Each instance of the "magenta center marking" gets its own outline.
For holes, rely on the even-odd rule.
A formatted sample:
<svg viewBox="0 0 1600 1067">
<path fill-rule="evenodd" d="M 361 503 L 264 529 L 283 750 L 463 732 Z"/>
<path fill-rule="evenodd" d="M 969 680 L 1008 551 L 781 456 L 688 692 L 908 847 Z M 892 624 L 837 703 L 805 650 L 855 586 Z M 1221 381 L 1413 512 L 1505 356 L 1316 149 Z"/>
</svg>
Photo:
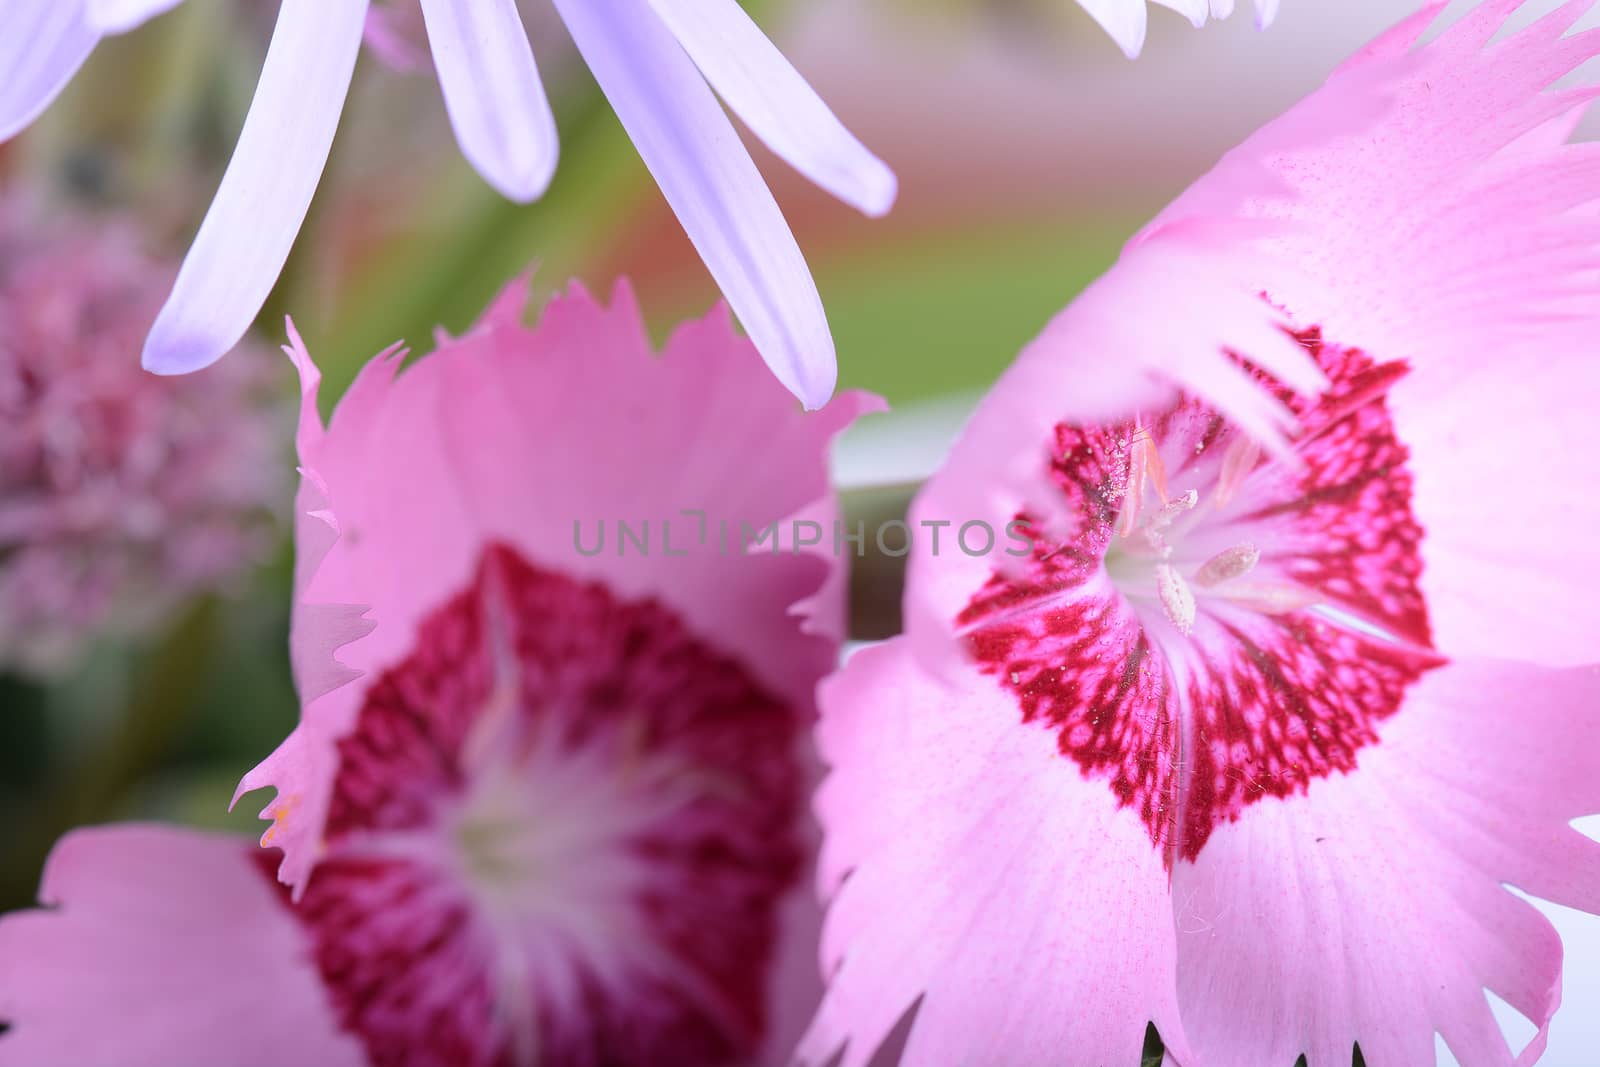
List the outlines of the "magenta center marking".
<svg viewBox="0 0 1600 1067">
<path fill-rule="evenodd" d="M 363 1039 L 373 1064 L 397 1067 L 557 1067 L 743 1063 L 764 1035 L 766 991 L 760 981 L 774 953 L 777 903 L 797 878 L 804 852 L 797 831 L 806 785 L 794 751 L 803 723 L 736 664 L 695 637 L 671 611 L 654 601 L 622 601 L 602 586 L 542 570 L 499 545 L 487 550 L 471 584 L 421 623 L 413 651 L 373 683 L 353 734 L 344 740 L 327 829 L 328 849 L 296 911 L 313 937 L 318 965 L 343 1024 Z"/>
<path fill-rule="evenodd" d="M 1315 779 L 1355 769 L 1358 751 L 1378 740 L 1377 724 L 1398 710 L 1406 688 L 1440 660 L 1432 651 L 1426 605 L 1419 589 L 1421 529 L 1412 513 L 1408 452 L 1396 436 L 1384 396 L 1405 371 L 1404 364 L 1378 364 L 1359 350 L 1329 344 L 1314 330 L 1296 335 L 1332 382 L 1325 396 L 1309 401 L 1278 391 L 1300 420 L 1299 471 L 1267 461 L 1251 441 L 1206 406 L 1182 396 L 1165 411 L 1106 426 L 1059 425 L 1050 448 L 1051 476 L 1059 496 L 1024 514 L 1037 547 L 1021 569 L 997 570 L 957 619 L 979 666 L 1016 697 L 1024 720 L 1054 729 L 1061 752 L 1137 813 L 1167 858 L 1195 858 L 1213 830 L 1256 801 L 1304 792 Z"/>
</svg>

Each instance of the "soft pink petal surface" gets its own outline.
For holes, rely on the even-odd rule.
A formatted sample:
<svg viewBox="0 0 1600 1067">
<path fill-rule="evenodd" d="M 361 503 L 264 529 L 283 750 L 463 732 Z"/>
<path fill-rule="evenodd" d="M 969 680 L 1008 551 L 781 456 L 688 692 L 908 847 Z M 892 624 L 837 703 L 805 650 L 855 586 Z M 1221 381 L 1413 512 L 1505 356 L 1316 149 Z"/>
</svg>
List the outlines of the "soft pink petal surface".
<svg viewBox="0 0 1600 1067">
<path fill-rule="evenodd" d="M 1557 670 L 1470 660 L 1425 675 L 1352 773 L 1314 782 L 1308 795 L 1252 807 L 1238 822 L 1218 828 L 1194 864 L 1180 864 L 1172 881 L 1183 1019 L 1201 1063 L 1290 1063 L 1304 1051 L 1311 1067 L 1345 1067 L 1358 1040 L 1369 1063 L 1431 1064 L 1436 1028 L 1464 1067 L 1531 1063 L 1543 1047 L 1543 1031 L 1560 1001 L 1560 941 L 1546 920 L 1502 885 L 1590 911 L 1600 909 L 1600 847 L 1568 825 L 1573 818 L 1600 810 L 1600 778 L 1593 773 L 1600 740 L 1600 669 Z M 1527 1052 L 1507 1048 L 1482 989 L 1489 988 L 1540 1028 Z"/>
<path fill-rule="evenodd" d="M 353 1038 L 339 1031 L 309 956 L 309 943 L 262 872 L 248 840 L 133 824 L 76 831 L 56 845 L 44 872 L 39 901 L 49 907 L 0 918 L 0 1017 L 12 1026 L 0 1039 L 0 1064 L 16 1067 L 279 1067 L 285 1064 L 362 1067 L 367 1060 Z"/>
<path fill-rule="evenodd" d="M 1136 1064 L 1150 1019 L 1179 1056 L 1188 1051 L 1178 1019 L 1166 870 L 1134 812 L 1118 809 L 1105 783 L 1083 779 L 1059 756 L 1051 731 L 1019 727 L 1015 706 L 994 682 L 969 669 L 958 679 L 938 680 L 920 670 L 903 638 L 859 653 L 823 688 L 820 745 L 832 771 L 817 799 L 827 838 L 821 864 L 821 890 L 832 898 L 822 951 L 830 988 L 801 1052 L 806 1063 L 824 1063 L 844 1044 L 844 1067 L 865 1064 L 904 1012 L 921 1002 L 901 1064 L 907 1067 L 979 1062 L 994 1067 L 1037 1067 L 1072 1049 L 1073 1063 Z"/>
</svg>

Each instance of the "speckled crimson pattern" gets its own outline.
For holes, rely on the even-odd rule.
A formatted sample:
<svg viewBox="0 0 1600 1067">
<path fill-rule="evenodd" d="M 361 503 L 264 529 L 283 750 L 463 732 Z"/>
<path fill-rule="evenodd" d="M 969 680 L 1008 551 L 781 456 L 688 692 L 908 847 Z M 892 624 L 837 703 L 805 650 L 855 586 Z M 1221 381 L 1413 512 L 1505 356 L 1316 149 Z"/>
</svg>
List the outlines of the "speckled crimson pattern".
<svg viewBox="0 0 1600 1067">
<path fill-rule="evenodd" d="M 1023 721 L 1053 728 L 1061 750 L 1086 777 L 1105 781 L 1122 806 L 1134 809 L 1167 859 L 1196 857 L 1214 828 L 1255 802 L 1302 792 L 1317 778 L 1354 769 L 1360 749 L 1377 741 L 1376 725 L 1399 708 L 1406 688 L 1440 660 L 1430 649 L 1427 608 L 1418 587 L 1422 531 L 1411 512 L 1411 476 L 1383 396 L 1405 372 L 1404 364 L 1379 364 L 1358 350 L 1327 343 L 1313 330 L 1295 335 L 1329 375 L 1331 389 L 1314 401 L 1283 395 L 1301 421 L 1299 471 L 1260 462 L 1237 495 L 1250 505 L 1221 519 L 1232 538 L 1260 532 L 1264 570 L 1316 593 L 1333 615 L 1302 608 L 1271 614 L 1233 604 L 1214 612 L 1203 598 L 1193 635 L 1179 638 L 1169 627 L 1157 634 L 1102 567 L 1129 481 L 1131 449 L 1146 435 L 1162 449 L 1168 478 L 1215 483 L 1235 430 L 1194 400 L 1181 397 L 1168 410 L 1110 426 L 1058 425 L 1050 453 L 1052 479 L 1063 500 L 1065 537 L 1044 538 L 1037 519 L 1023 513 L 1037 549 L 1022 566 L 997 569 L 956 620 L 979 667 L 1015 696 Z M 1386 639 L 1352 623 L 1355 618 L 1389 634 Z"/>
<path fill-rule="evenodd" d="M 340 743 L 340 767 L 328 824 L 328 851 L 295 910 L 313 933 L 318 965 L 343 1023 L 363 1039 L 373 1063 L 390 1067 L 669 1067 L 742 1063 L 763 1034 L 765 994 L 761 981 L 775 940 L 775 903 L 797 877 L 803 853 L 795 829 L 803 805 L 803 777 L 793 753 L 802 723 L 736 663 L 700 642 L 669 609 L 654 601 L 621 601 L 604 587 L 531 566 L 508 547 L 488 549 L 470 585 L 423 621 L 411 653 L 374 683 L 353 733 Z M 463 821 L 480 794 L 498 797 L 494 820 Z M 476 844 L 476 868 L 463 841 L 469 833 Z"/>
<path fill-rule="evenodd" d="M 1293 488 L 1255 517 L 1289 516 L 1299 531 L 1301 548 L 1285 561 L 1287 570 L 1302 584 L 1325 593 L 1343 607 L 1417 646 L 1432 645 L 1427 609 L 1418 585 L 1422 567 L 1419 547 L 1424 534 L 1412 511 L 1412 477 L 1406 465 L 1410 454 L 1397 436 L 1383 395 L 1408 371 L 1403 361 L 1378 364 L 1361 350 L 1323 343 L 1320 332 L 1312 329 L 1297 336 L 1330 377 L 1330 390 L 1318 401 L 1282 394 L 1300 420 L 1303 432 L 1296 446 L 1305 466 Z"/>
<path fill-rule="evenodd" d="M 1307 612 L 1260 618 L 1249 629 L 1221 626 L 1223 655 L 1201 650 L 1190 669 L 1185 692 L 1190 742 L 1184 746 L 1183 799 L 1179 854 L 1194 860 L 1218 823 L 1233 819 L 1250 803 L 1304 792 L 1315 779 L 1355 769 L 1359 750 L 1378 741 L 1377 722 L 1398 710 L 1406 689 L 1439 660 L 1429 653 L 1403 645 L 1374 640 Z"/>
<path fill-rule="evenodd" d="M 1122 806 L 1136 808 L 1158 848 L 1171 848 L 1177 784 L 1175 772 L 1178 732 L 1175 692 L 1168 666 L 1122 598 L 1112 593 L 1080 595 L 1052 610 L 1020 615 L 1012 620 L 975 629 L 969 643 L 976 658 L 1017 696 L 1025 722 L 1039 722 L 1057 731 L 1061 752 L 1075 760 L 1087 776 L 1105 778 Z"/>
</svg>

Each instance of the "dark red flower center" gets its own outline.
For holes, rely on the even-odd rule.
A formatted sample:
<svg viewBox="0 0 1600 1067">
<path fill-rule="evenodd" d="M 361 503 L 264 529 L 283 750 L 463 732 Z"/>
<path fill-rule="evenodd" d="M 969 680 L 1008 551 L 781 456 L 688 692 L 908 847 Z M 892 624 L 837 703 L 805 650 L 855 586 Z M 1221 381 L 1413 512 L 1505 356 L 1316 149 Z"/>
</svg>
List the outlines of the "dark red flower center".
<svg viewBox="0 0 1600 1067">
<path fill-rule="evenodd" d="M 659 602 L 621 600 L 604 588 L 532 566 L 505 546 L 488 549 L 470 585 L 421 623 L 413 651 L 373 684 L 354 731 L 343 743 L 328 824 L 328 849 L 296 910 L 315 940 L 317 962 L 342 1021 L 364 1040 L 373 1064 L 412 1067 L 724 1065 L 749 1058 L 766 1025 L 763 976 L 774 951 L 777 901 L 795 881 L 803 855 L 797 829 L 805 782 L 794 752 L 801 725 L 794 711 L 763 691 L 739 664 L 708 647 Z"/>
<path fill-rule="evenodd" d="M 1377 724 L 1397 710 L 1407 687 L 1439 661 L 1431 646 L 1426 606 L 1419 588 L 1421 529 L 1412 513 L 1408 452 L 1397 438 L 1384 396 L 1405 365 L 1376 363 L 1362 351 L 1326 343 L 1315 329 L 1297 337 L 1331 380 L 1328 392 L 1313 401 L 1278 392 L 1299 418 L 1298 468 L 1264 459 L 1251 441 L 1205 405 L 1184 396 L 1164 411 L 1108 426 L 1059 425 L 1050 452 L 1051 474 L 1061 498 L 1025 515 L 1037 548 L 1021 567 L 997 571 L 957 618 L 978 664 L 1017 698 L 1024 719 L 1056 730 L 1061 751 L 1087 776 L 1106 780 L 1123 805 L 1136 809 L 1156 845 L 1168 855 L 1194 859 L 1214 829 L 1256 801 L 1304 792 L 1315 779 L 1354 769 L 1360 749 L 1377 741 Z"/>
</svg>

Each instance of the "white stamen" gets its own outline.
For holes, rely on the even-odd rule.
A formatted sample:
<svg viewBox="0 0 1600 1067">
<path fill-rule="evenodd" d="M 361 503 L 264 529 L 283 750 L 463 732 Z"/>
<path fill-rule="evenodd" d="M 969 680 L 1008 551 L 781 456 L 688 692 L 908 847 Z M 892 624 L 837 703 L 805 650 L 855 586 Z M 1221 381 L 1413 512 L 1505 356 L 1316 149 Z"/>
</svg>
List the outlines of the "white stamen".
<svg viewBox="0 0 1600 1067">
<path fill-rule="evenodd" d="M 1164 562 L 1156 565 L 1155 576 L 1158 595 L 1168 619 L 1180 633 L 1186 636 L 1192 632 L 1196 616 L 1196 602 L 1193 592 L 1174 566 Z"/>
<path fill-rule="evenodd" d="M 1255 545 L 1245 542 L 1226 549 L 1207 560 L 1194 575 L 1194 584 L 1209 588 L 1242 576 L 1253 570 L 1260 560 L 1260 551 Z"/>
<path fill-rule="evenodd" d="M 1150 525 L 1151 530 L 1163 530 L 1181 515 L 1191 510 L 1197 506 L 1199 498 L 1198 491 L 1191 489 L 1181 496 L 1173 499 L 1168 503 L 1152 518 Z"/>
<path fill-rule="evenodd" d="M 1216 590 L 1216 594 L 1242 606 L 1270 615 L 1284 614 L 1300 610 L 1318 602 L 1321 598 L 1317 593 L 1294 584 L 1283 582 L 1231 582 Z"/>
<path fill-rule="evenodd" d="M 1150 525 L 1136 530 L 1131 539 L 1135 543 L 1142 545 L 1152 553 L 1162 559 L 1167 559 L 1172 556 L 1173 550 L 1157 527 Z"/>
</svg>

